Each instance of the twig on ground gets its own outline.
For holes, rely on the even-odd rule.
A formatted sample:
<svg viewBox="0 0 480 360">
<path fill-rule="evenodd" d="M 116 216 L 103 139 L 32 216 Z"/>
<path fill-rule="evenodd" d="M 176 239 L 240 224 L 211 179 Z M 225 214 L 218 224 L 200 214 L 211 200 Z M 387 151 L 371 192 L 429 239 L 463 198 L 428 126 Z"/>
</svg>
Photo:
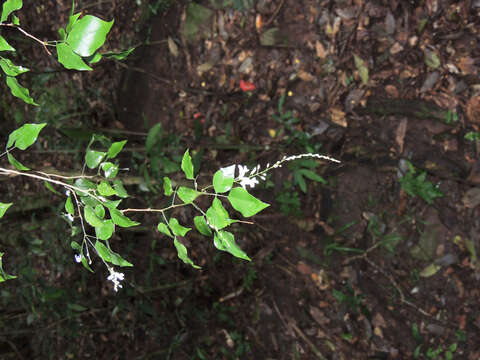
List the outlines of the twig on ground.
<svg viewBox="0 0 480 360">
<path fill-rule="evenodd" d="M 285 2 L 285 0 L 282 0 L 275 10 L 270 19 L 265 22 L 263 26 L 266 27 L 270 25 L 278 15 Z"/>
</svg>

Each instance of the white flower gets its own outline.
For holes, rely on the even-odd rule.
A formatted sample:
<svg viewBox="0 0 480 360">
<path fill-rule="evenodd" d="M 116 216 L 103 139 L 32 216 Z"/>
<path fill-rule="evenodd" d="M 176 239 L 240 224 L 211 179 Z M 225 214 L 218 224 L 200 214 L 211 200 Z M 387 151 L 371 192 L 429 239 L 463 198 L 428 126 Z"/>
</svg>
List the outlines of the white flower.
<svg viewBox="0 0 480 360">
<path fill-rule="evenodd" d="M 82 255 L 80 254 L 75 254 L 75 262 L 80 263 L 82 259 Z"/>
<path fill-rule="evenodd" d="M 71 193 L 70 190 L 67 189 L 65 192 L 65 196 L 66 194 L 67 198 L 70 194 Z"/>
<path fill-rule="evenodd" d="M 260 182 L 255 178 L 243 177 L 245 178 L 240 179 L 240 184 L 245 190 L 247 186 L 253 187 L 251 188 L 256 187 L 254 186 Z"/>
<path fill-rule="evenodd" d="M 219 169 L 221 170 L 224 177 L 229 178 L 234 178 L 235 169 L 236 165 L 235 164 L 224 168 Z"/>
<path fill-rule="evenodd" d="M 67 219 L 71 222 L 73 222 L 74 218 L 73 215 L 67 213 L 66 215 L 65 215 Z"/>
<path fill-rule="evenodd" d="M 243 165 L 238 165 L 239 175 L 238 177 L 240 178 L 244 178 L 245 174 L 249 171 L 248 167 Z"/>
<path fill-rule="evenodd" d="M 120 283 L 121 280 L 124 280 L 124 274 L 122 273 L 117 272 L 111 267 L 108 268 L 110 274 L 107 279 L 108 280 L 113 282 L 114 286 L 114 291 L 118 292 L 118 288 L 122 288 L 122 286 Z"/>
</svg>

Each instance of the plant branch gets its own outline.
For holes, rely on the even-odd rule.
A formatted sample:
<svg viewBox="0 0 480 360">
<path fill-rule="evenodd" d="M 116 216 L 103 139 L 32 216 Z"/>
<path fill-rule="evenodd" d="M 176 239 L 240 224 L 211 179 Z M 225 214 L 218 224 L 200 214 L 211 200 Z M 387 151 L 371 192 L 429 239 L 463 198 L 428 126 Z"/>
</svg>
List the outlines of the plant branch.
<svg viewBox="0 0 480 360">
<path fill-rule="evenodd" d="M 16 29 L 26 36 L 32 39 L 41 44 L 44 48 L 48 55 L 52 56 L 52 54 L 48 49 L 47 47 L 48 43 L 39 39 L 33 35 L 29 33 L 22 28 L 12 23 L 6 23 L 4 24 L 0 24 L 0 26 L 4 26 L 14 28 Z"/>
</svg>

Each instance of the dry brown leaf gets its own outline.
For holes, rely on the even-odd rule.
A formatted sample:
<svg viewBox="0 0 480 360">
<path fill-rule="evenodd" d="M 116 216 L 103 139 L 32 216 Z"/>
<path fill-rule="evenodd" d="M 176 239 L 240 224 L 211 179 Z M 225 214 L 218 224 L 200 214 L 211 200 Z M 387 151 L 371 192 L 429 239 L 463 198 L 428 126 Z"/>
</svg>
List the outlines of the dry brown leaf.
<svg viewBox="0 0 480 360">
<path fill-rule="evenodd" d="M 316 55 L 323 60 L 324 59 L 326 58 L 327 54 L 327 53 L 323 45 L 320 41 L 316 41 L 315 46 L 316 51 Z"/>
<path fill-rule="evenodd" d="M 168 44 L 168 47 L 170 52 L 174 57 L 178 57 L 179 53 L 178 47 L 172 38 L 169 36 L 167 40 Z"/>
<path fill-rule="evenodd" d="M 311 267 L 308 265 L 302 262 L 300 262 L 296 265 L 297 271 L 298 271 L 302 274 L 306 275 L 310 275 L 313 271 Z"/>
<path fill-rule="evenodd" d="M 397 144 L 399 148 L 399 153 L 400 155 L 403 151 L 404 143 L 408 122 L 407 118 L 402 118 L 399 123 L 396 130 L 395 139 Z"/>
<path fill-rule="evenodd" d="M 480 188 L 472 188 L 468 190 L 467 190 L 463 197 L 462 196 L 462 201 L 463 205 L 467 208 L 474 208 L 480 204 Z"/>
<path fill-rule="evenodd" d="M 387 325 L 381 313 L 377 312 L 372 319 L 372 325 L 374 325 L 376 327 L 380 327 L 387 328 Z"/>
<path fill-rule="evenodd" d="M 331 108 L 330 111 L 330 118 L 332 122 L 338 125 L 343 127 L 347 127 L 348 126 L 347 121 L 345 116 L 345 112 L 338 108 Z"/>
<path fill-rule="evenodd" d="M 326 316 L 325 315 L 319 308 L 314 306 L 310 306 L 309 312 L 313 319 L 320 325 L 325 325 L 330 323 L 330 319 Z"/>
<path fill-rule="evenodd" d="M 261 14 L 257 14 L 255 21 L 255 24 L 257 31 L 260 31 L 263 25 L 262 15 Z"/>
<path fill-rule="evenodd" d="M 399 42 L 395 42 L 390 49 L 390 54 L 394 55 L 404 50 L 404 48 Z"/>
<path fill-rule="evenodd" d="M 480 124 L 480 96 L 473 96 L 468 102 L 466 108 L 467 116 L 472 124 Z"/>
<path fill-rule="evenodd" d="M 463 57 L 458 60 L 457 65 L 460 69 L 464 75 L 476 75 L 477 71 L 477 69 L 475 65 L 475 60 L 469 57 Z"/>
<path fill-rule="evenodd" d="M 305 71 L 300 69 L 297 74 L 299 78 L 303 80 L 304 81 L 310 82 L 314 80 L 316 78 L 313 75 Z"/>
<path fill-rule="evenodd" d="M 399 97 L 399 93 L 397 89 L 394 85 L 386 85 L 385 88 L 386 93 L 392 97 L 393 98 L 397 98 Z"/>
</svg>

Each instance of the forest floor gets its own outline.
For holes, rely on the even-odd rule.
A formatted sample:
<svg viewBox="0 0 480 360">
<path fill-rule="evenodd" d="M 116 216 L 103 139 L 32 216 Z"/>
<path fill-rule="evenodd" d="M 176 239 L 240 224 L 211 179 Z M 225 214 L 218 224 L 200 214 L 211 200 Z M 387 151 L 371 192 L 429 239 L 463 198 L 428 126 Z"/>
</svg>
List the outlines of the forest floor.
<svg viewBox="0 0 480 360">
<path fill-rule="evenodd" d="M 220 253 L 204 239 L 194 237 L 184 240 L 192 259 L 203 268 L 195 271 L 179 261 L 173 244 L 160 234 L 145 230 L 156 225 L 157 217 L 150 214 L 141 220 L 147 227 L 121 235 L 118 244 L 136 266 L 126 274 L 125 288 L 113 297 L 101 274 L 83 275 L 70 259 L 63 265 L 64 271 L 45 285 L 33 274 L 21 273 L 30 283 L 43 286 L 44 297 L 22 284 L 23 294 L 11 284 L 4 290 L 25 298 L 16 312 L 7 312 L 3 319 L 27 317 L 14 331 L 1 333 L 6 354 L 35 358 L 53 351 L 53 358 L 88 359 L 480 359 L 480 266 L 476 251 L 479 247 L 480 162 L 478 158 L 480 114 L 480 2 L 467 0 L 383 1 L 359 0 L 330 1 L 284 0 L 233 1 L 234 7 L 215 1 L 159 3 L 143 9 L 123 5 L 104 14 L 112 5 L 107 1 L 94 12 L 115 17 L 118 28 L 112 36 L 113 47 L 121 48 L 126 33 L 143 42 L 125 62 L 101 66 L 88 77 L 75 79 L 86 88 L 110 94 L 112 105 L 100 100 L 86 102 L 94 129 L 129 140 L 131 156 L 122 158 L 135 176 L 144 176 L 140 186 L 130 186 L 134 203 L 149 206 L 163 204 L 162 193 L 140 193 L 150 188 L 187 147 L 200 156 L 198 164 L 206 182 L 218 168 L 232 164 L 271 164 L 285 156 L 312 152 L 331 156 L 341 163 L 312 160 L 298 161 L 275 172 L 252 193 L 272 206 L 235 230 L 239 245 L 253 260 L 247 263 Z M 146 153 L 142 147 L 150 128 L 161 123 L 156 149 Z M 38 272 L 48 274 L 49 261 L 37 261 Z M 64 154 L 55 163 L 67 167 L 70 160 Z M 30 335 L 34 326 L 44 330 L 41 337 Z M 56 128 L 75 127 L 75 118 Z M 69 286 L 74 288 L 60 295 L 55 291 Z M 70 312 L 58 309 L 67 300 Z M 4 294 L 4 306 L 15 298 Z M 190 213 L 178 213 L 186 219 Z"/>
</svg>

